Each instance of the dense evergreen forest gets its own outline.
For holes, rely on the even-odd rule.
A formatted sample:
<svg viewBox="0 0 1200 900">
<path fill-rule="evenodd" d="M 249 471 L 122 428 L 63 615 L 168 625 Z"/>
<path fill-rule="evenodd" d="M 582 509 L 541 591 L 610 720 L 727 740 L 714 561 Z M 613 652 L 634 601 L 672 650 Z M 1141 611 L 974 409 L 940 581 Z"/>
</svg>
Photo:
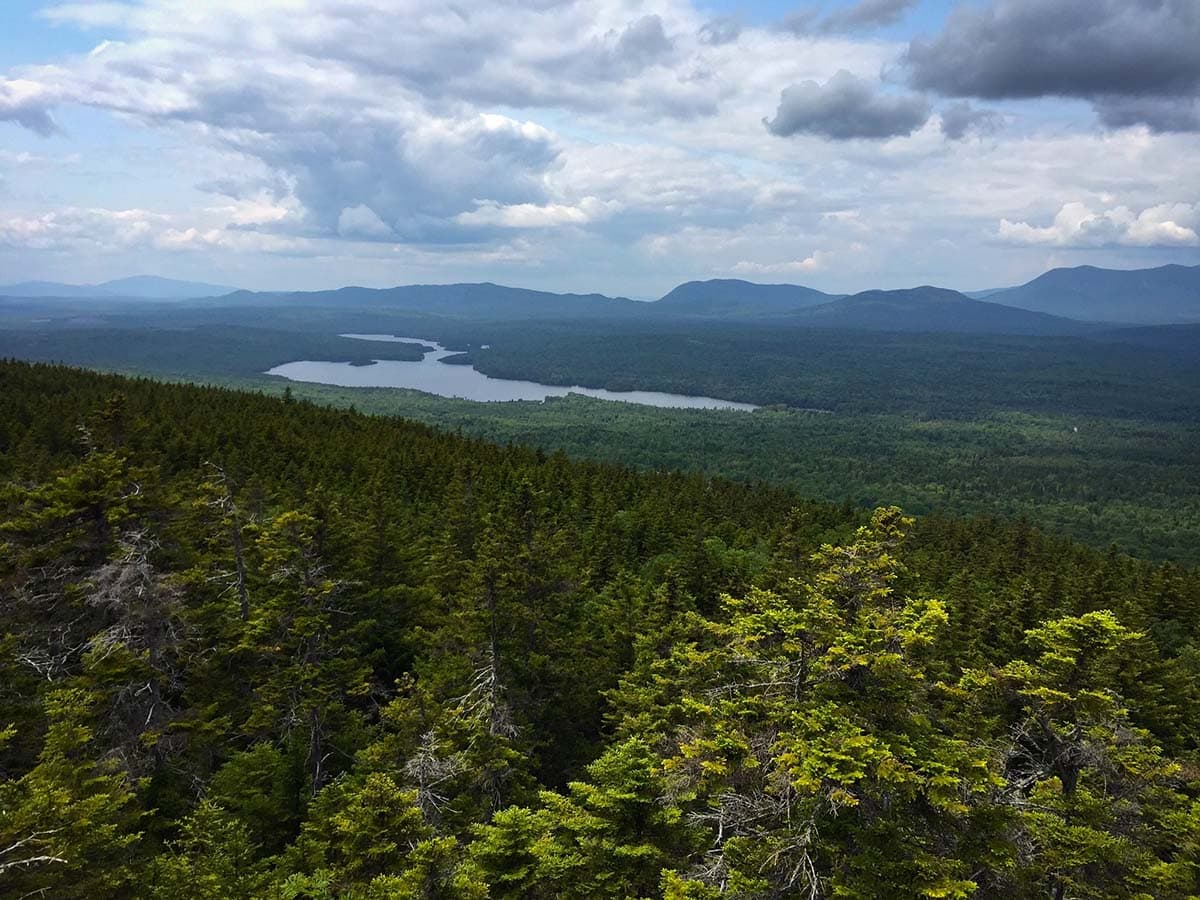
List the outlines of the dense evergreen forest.
<svg viewBox="0 0 1200 900">
<path fill-rule="evenodd" d="M 582 461 L 303 401 L 4 361 L 0 370 L 0 896 L 74 898 L 809 898 L 1190 898 L 1200 890 L 1200 573 L 1046 536 L 1027 525 L 807 502 L 788 489 Z"/>
<path fill-rule="evenodd" d="M 1009 519 L 1027 518 L 1043 528 L 1103 548 L 1113 545 L 1142 558 L 1198 564 L 1200 555 L 1200 424 L 999 411 L 979 418 L 932 419 L 882 414 L 847 415 L 774 408 L 747 413 L 712 410 L 670 410 L 573 396 L 541 402 L 480 403 L 436 397 L 414 391 L 232 380 L 228 383 L 279 394 L 286 390 L 319 402 L 409 418 L 502 442 L 515 442 L 584 457 L 654 469 L 682 469 L 726 477 L 787 485 L 806 497 L 865 506 L 897 502 L 913 513 L 986 514 Z"/>
<path fill-rule="evenodd" d="M 417 419 L 479 436 L 648 468 L 682 469 L 740 479 L 773 481 L 809 497 L 861 505 L 900 503 L 910 512 L 1026 518 L 1055 533 L 1151 559 L 1200 564 L 1200 343 L 1195 326 L 1124 329 L 1068 338 L 814 330 L 677 319 L 493 321 L 457 319 L 365 305 L 318 306 L 273 300 L 160 305 L 107 300 L 0 300 L 0 355 L 282 393 L 285 381 L 262 373 L 278 364 L 298 359 L 349 361 L 419 358 L 415 345 L 340 339 L 339 331 L 411 335 L 461 350 L 486 374 L 559 384 L 700 394 L 769 405 L 755 414 L 661 410 L 572 398 L 551 403 L 473 403 L 404 391 L 294 384 L 292 391 L 317 401 Z"/>
<path fill-rule="evenodd" d="M 1200 325 L 1134 329 L 1068 338 L 786 329 L 735 329 L 728 326 L 657 332 L 557 334 L 551 339 L 534 327 L 505 333 L 470 355 L 480 370 L 492 376 L 623 390 L 636 388 L 706 395 L 767 405 L 827 409 L 843 415 L 894 414 L 957 420 L 1010 411 L 1166 422 L 1194 422 L 1200 412 Z"/>
</svg>

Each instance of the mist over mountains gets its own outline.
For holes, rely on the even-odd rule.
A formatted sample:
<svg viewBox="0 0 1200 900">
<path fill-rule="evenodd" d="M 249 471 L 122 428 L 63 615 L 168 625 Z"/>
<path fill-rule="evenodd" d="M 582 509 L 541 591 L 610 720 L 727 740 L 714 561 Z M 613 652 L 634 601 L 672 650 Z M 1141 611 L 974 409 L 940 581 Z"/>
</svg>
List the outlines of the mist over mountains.
<svg viewBox="0 0 1200 900">
<path fill-rule="evenodd" d="M 919 331 L 1037 335 L 1083 334 L 1101 325 L 1158 325 L 1200 323 L 1200 267 L 1170 266 L 1140 270 L 1108 270 L 1089 266 L 1052 270 L 1021 286 L 966 293 L 930 286 L 899 290 L 870 290 L 851 295 L 838 295 L 795 284 L 759 284 L 731 278 L 684 282 L 653 303 L 596 294 L 562 294 L 488 283 L 411 285 L 380 289 L 356 287 L 310 292 L 251 292 L 216 285 L 142 276 L 85 286 L 32 281 L 0 288 L 0 297 L 114 300 L 120 298 L 169 301 L 206 299 L 217 305 L 384 309 L 473 320 L 506 321 L 568 319 L 701 319 L 717 322 L 775 322 L 781 326 L 893 331 Z"/>
<path fill-rule="evenodd" d="M 1200 322 L 1200 266 L 1166 265 L 1158 268 L 1135 270 L 1111 270 L 1089 266 L 1053 269 L 1021 286 L 990 292 L 986 298 L 990 302 L 1076 319 L 1142 324 L 1170 324 Z"/>
<path fill-rule="evenodd" d="M 98 284 L 79 285 L 44 281 L 32 281 L 0 286 L 0 296 L 31 298 L 115 298 L 169 300 L 198 299 L 226 295 L 238 290 L 233 287 L 207 283 L 182 281 L 154 276 L 142 275 L 108 281 Z"/>
<path fill-rule="evenodd" d="M 793 312 L 788 318 L 792 324 L 831 328 L 894 331 L 931 331 L 964 333 L 1060 336 L 1084 333 L 1096 329 L 1094 324 L 986 301 L 975 300 L 955 291 L 929 286 L 903 290 L 872 290 Z"/>
<path fill-rule="evenodd" d="M 715 279 L 704 281 L 690 281 L 678 286 L 657 301 L 656 307 L 693 315 L 710 315 L 715 316 L 744 315 L 760 316 L 775 313 L 791 313 L 799 309 L 828 303 L 844 295 L 833 295 L 810 288 L 791 284 L 758 284 L 738 279 Z"/>
<path fill-rule="evenodd" d="M 1144 270 L 1115 270 L 1086 266 L 1051 270 L 1023 285 L 966 293 L 929 286 L 900 290 L 870 290 L 851 295 L 834 295 L 791 284 L 766 285 L 727 279 L 691 282 L 676 287 L 655 305 L 697 316 L 765 318 L 785 313 L 794 324 L 805 323 L 911 330 L 967 330 L 999 328 L 1008 333 L 1071 333 L 1079 328 L 1070 322 L 1143 325 L 1200 323 L 1200 266 L 1169 265 Z"/>
</svg>

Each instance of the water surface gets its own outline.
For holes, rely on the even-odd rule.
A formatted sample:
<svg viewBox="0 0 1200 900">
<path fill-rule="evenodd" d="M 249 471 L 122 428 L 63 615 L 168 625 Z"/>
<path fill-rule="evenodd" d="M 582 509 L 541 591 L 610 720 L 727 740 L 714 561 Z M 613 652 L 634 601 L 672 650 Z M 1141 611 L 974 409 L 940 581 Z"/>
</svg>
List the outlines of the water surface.
<svg viewBox="0 0 1200 900">
<path fill-rule="evenodd" d="M 494 378 L 478 372 L 473 366 L 446 364 L 439 361 L 454 354 L 436 342 L 423 339 L 371 334 L 343 334 L 342 337 L 370 341 L 411 343 L 435 348 L 420 361 L 379 360 L 365 366 L 341 362 L 313 361 L 297 361 L 274 367 L 267 372 L 290 380 L 347 387 L 386 387 L 411 389 L 446 397 L 488 402 L 526 400 L 542 401 L 548 398 L 579 394 L 595 398 L 671 408 L 727 409 L 749 411 L 756 409 L 755 405 L 706 397 L 647 391 L 613 391 L 576 386 L 564 387 L 517 380 Z"/>
</svg>

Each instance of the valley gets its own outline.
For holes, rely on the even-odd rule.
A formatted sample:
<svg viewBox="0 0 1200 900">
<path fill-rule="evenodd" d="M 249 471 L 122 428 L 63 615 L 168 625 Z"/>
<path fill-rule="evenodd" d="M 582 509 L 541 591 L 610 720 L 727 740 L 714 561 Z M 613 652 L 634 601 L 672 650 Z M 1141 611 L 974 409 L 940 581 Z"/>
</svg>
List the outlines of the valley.
<svg viewBox="0 0 1200 900">
<path fill-rule="evenodd" d="M 267 0 L 13 0 L 0 6 L 0 900 L 1200 900 L 1200 0 Z"/>
<path fill-rule="evenodd" d="M 383 415 L 407 417 L 493 439 L 654 469 L 674 468 L 789 486 L 813 498 L 861 506 L 895 502 L 914 512 L 1018 518 L 1102 548 L 1112 545 L 1144 558 L 1200 562 L 1200 325 L 1118 326 L 1029 316 L 1011 333 L 975 333 L 977 300 L 963 324 L 950 293 L 874 292 L 856 300 L 860 327 L 810 327 L 795 316 L 847 301 L 796 286 L 716 281 L 684 284 L 658 302 L 612 301 L 594 295 L 563 297 L 481 284 L 285 295 L 238 294 L 204 300 L 0 298 L 0 357 L 63 362 L 108 371 L 282 393 Z M 586 393 L 662 404 L 722 406 L 738 411 L 652 409 L 585 399 Z M 421 335 L 421 340 L 364 341 L 344 335 Z M 318 370 L 295 370 L 298 360 L 325 361 Z M 896 329 L 897 314 L 908 315 L 912 327 Z M 1027 334 L 1027 325 L 1047 322 L 1044 333 Z"/>
</svg>

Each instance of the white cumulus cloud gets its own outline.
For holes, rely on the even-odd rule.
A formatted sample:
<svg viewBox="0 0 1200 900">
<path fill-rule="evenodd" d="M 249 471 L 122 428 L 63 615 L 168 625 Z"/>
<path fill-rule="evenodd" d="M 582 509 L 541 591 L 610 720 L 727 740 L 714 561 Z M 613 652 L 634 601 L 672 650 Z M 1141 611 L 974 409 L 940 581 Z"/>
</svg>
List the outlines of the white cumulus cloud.
<svg viewBox="0 0 1200 900">
<path fill-rule="evenodd" d="M 529 203 L 505 205 L 490 201 L 479 201 L 475 209 L 458 215 L 455 219 L 459 224 L 472 225 L 497 226 L 507 228 L 542 228 L 565 225 L 584 225 L 620 210 L 620 203 L 616 201 L 602 201 L 592 196 L 586 196 L 575 205 L 559 204 L 538 205 Z"/>
<path fill-rule="evenodd" d="M 914 92 L 895 79 L 909 44 L 874 25 L 904 20 L 905 0 L 847 4 L 853 15 L 832 25 L 789 31 L 776 25 L 717 18 L 701 0 L 266 0 L 77 0 L 44 9 L 55 28 L 80 32 L 91 52 L 56 55 L 49 46 L 42 64 L 0 67 L 0 169 L 4 178 L 0 231 L 0 266 L 24 275 L 54 277 L 57 261 L 28 251 L 68 248 L 96 270 L 133 257 L 139 269 L 179 260 L 181 252 L 210 255 L 213 278 L 224 262 L 255 286 L 311 285 L 313 273 L 340 282 L 484 279 L 650 296 L 704 272 L 799 273 L 831 291 L 931 281 L 972 288 L 990 270 L 999 284 L 1035 274 L 1046 248 L 1104 247 L 1114 265 L 1162 262 L 1165 247 L 1181 262 L 1198 262 L 1194 200 L 1200 196 L 1197 135 L 1136 127 L 1098 132 L 1084 116 L 1002 94 L 1003 113 Z M 1083 199 L 1089 208 L 1075 220 L 1049 218 L 1064 201 Z M 143 221 L 119 219 L 120 206 L 159 211 Z"/>
<path fill-rule="evenodd" d="M 826 251 L 818 250 L 803 259 L 766 263 L 742 260 L 730 267 L 730 271 L 739 274 L 752 275 L 802 273 L 816 272 L 826 268 L 833 258 L 833 253 Z"/>
<path fill-rule="evenodd" d="M 1038 226 L 1022 221 L 1001 220 L 997 235 L 1004 241 L 1017 244 L 1080 247 L 1128 246 L 1141 247 L 1200 246 L 1200 237 L 1196 229 L 1200 224 L 1200 204 L 1192 205 L 1180 203 L 1153 206 L 1138 213 L 1126 206 L 1096 210 L 1081 201 L 1064 204 L 1050 225 Z"/>
</svg>

